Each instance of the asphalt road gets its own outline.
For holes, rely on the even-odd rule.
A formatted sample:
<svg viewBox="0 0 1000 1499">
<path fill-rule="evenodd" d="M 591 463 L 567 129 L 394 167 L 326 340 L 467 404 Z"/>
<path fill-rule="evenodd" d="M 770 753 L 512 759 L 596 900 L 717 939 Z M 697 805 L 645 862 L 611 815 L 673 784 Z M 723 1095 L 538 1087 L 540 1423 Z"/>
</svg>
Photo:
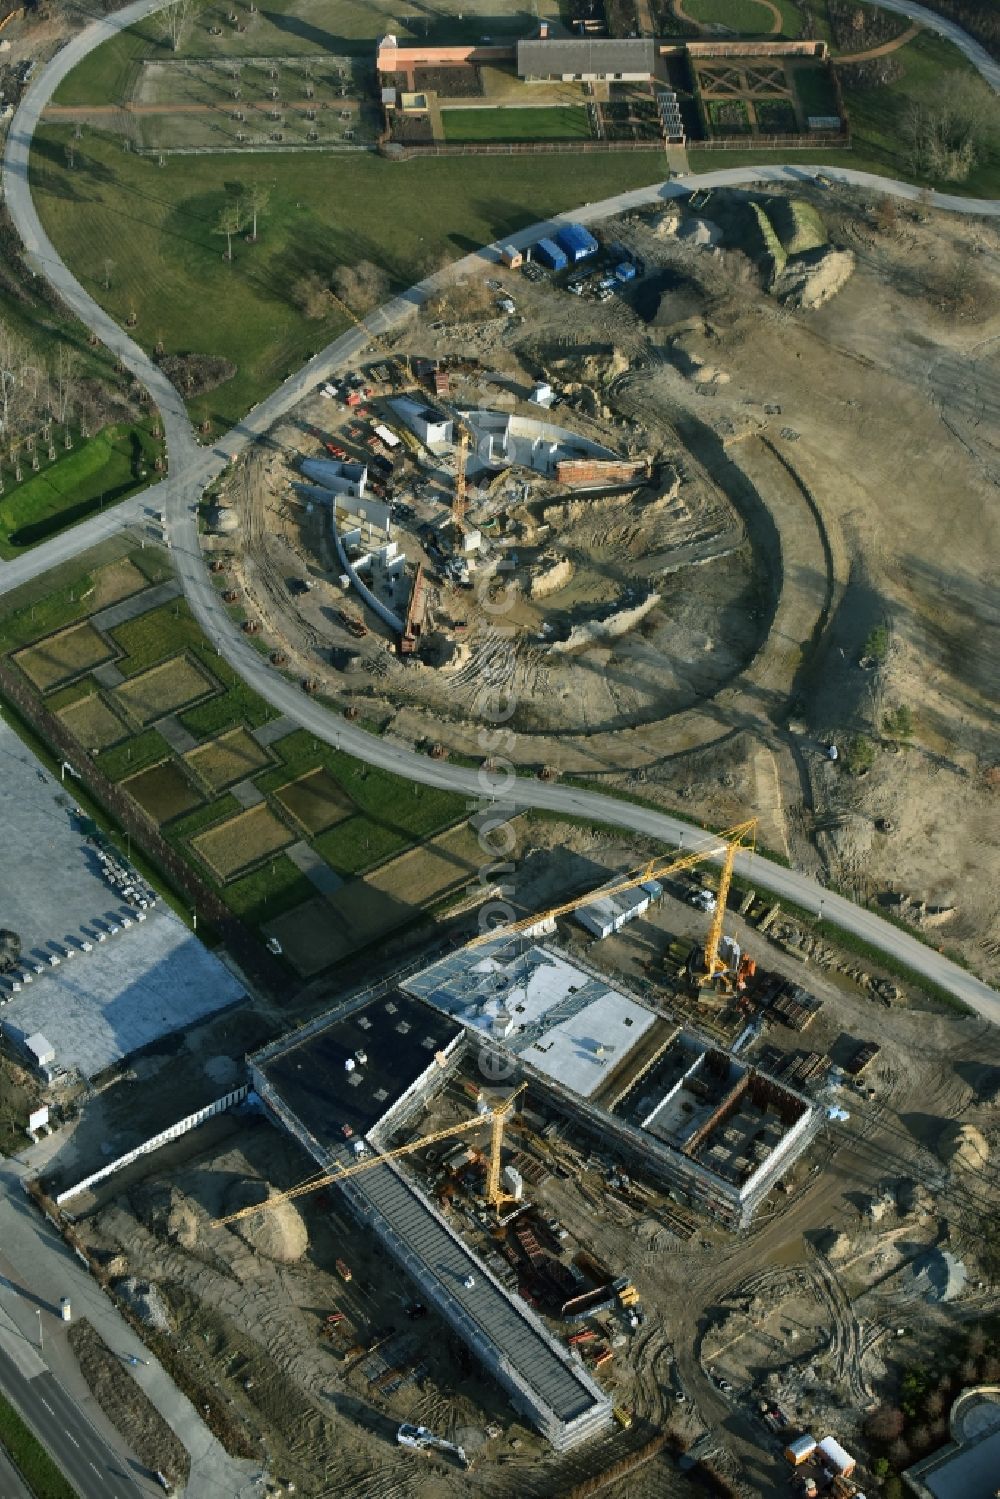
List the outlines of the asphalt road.
<svg viewBox="0 0 1000 1499">
<path fill-rule="evenodd" d="M 0 1349 L 0 1388 L 64 1472 L 81 1499 L 144 1499 L 144 1491 L 137 1486 L 122 1460 L 103 1442 L 50 1371 L 27 1373 L 21 1371 L 27 1360 L 15 1357 L 5 1347 Z M 3 1499 L 8 1499 L 7 1488 L 0 1488 Z M 0 1485 L 3 1481 L 3 1470 L 0 1466 Z"/>
<path fill-rule="evenodd" d="M 5 1499 L 34 1499 L 23 1480 L 4 1450 L 0 1447 L 0 1494 Z"/>
<path fill-rule="evenodd" d="M 157 0 L 136 0 L 135 4 L 94 23 L 69 42 L 34 80 L 12 121 L 5 154 L 5 191 L 10 214 L 28 249 L 31 264 L 148 388 L 161 408 L 170 459 L 170 480 L 129 504 L 141 504 L 144 498 L 166 511 L 168 540 L 187 599 L 206 636 L 260 695 L 322 739 L 360 759 L 413 780 L 479 796 L 492 794 L 483 773 L 428 760 L 414 751 L 370 735 L 323 709 L 269 667 L 229 620 L 204 565 L 197 532 L 196 505 L 202 489 L 244 446 L 260 437 L 314 385 L 363 344 L 364 335 L 354 328 L 324 349 L 209 450 L 198 446 L 181 397 L 147 356 L 94 301 L 66 267 L 43 230 L 31 198 L 27 168 L 32 137 L 42 110 L 61 80 L 82 57 L 114 33 L 158 8 Z M 738 866 L 759 886 L 822 915 L 945 988 L 995 1023 L 1000 1021 L 1000 995 L 941 954 L 801 873 L 756 858 L 751 869 L 745 855 Z M 515 808 L 542 808 L 652 835 L 674 845 L 693 837 L 691 828 L 674 818 L 593 792 L 520 778 L 493 791 Z M 815 174 L 801 165 L 738 168 L 671 181 L 583 206 L 572 217 L 592 221 L 704 187 L 812 180 Z M 497 260 L 495 245 L 459 260 L 369 316 L 372 328 L 390 327 L 409 315 L 441 282 Z M 844 168 L 823 168 L 830 181 L 913 200 L 921 196 L 914 186 Z M 84 526 L 38 549 L 24 564 L 37 570 L 91 543 Z M 934 193 L 936 206 L 957 213 L 998 216 L 1000 204 Z M 994 88 L 1000 86 L 996 66 L 971 39 L 959 33 L 962 48 Z M 891 7 L 931 25 L 925 8 L 895 0 Z M 550 220 L 514 235 L 516 243 L 528 244 L 552 225 Z M 0 568 L 0 593 L 11 572 Z M 932 18 L 939 31 L 949 25 Z"/>
</svg>

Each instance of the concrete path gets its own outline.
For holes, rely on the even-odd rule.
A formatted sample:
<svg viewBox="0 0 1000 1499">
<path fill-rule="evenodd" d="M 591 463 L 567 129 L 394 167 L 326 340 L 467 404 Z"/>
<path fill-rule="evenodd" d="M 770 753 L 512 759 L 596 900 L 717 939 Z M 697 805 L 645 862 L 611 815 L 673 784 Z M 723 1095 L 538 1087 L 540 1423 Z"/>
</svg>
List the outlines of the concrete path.
<svg viewBox="0 0 1000 1499">
<path fill-rule="evenodd" d="M 284 850 L 285 854 L 291 861 L 322 895 L 333 894 L 342 886 L 343 880 L 305 841 L 301 840 Z"/>
<path fill-rule="evenodd" d="M 108 607 L 92 617 L 92 623 L 98 628 L 104 630 L 111 629 L 140 616 L 179 596 L 181 589 L 176 579 L 171 579 L 150 589 L 145 589 L 134 595 Z"/>
</svg>

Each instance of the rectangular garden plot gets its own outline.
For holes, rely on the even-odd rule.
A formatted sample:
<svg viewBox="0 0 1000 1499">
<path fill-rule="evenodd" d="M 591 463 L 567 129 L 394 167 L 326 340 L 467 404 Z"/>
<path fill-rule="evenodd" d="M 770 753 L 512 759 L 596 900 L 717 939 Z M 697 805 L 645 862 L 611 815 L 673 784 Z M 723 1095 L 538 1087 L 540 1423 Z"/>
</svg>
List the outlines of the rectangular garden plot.
<svg viewBox="0 0 1000 1499">
<path fill-rule="evenodd" d="M 287 826 L 272 813 L 266 804 L 262 803 L 221 823 L 192 839 L 192 847 L 211 869 L 219 881 L 223 883 L 291 843 L 294 837 Z"/>
<path fill-rule="evenodd" d="M 96 691 L 58 711 L 58 717 L 81 746 L 91 752 L 103 750 L 125 736 L 128 731 L 121 720 Z"/>
<path fill-rule="evenodd" d="M 89 622 L 85 621 L 47 637 L 17 653 L 14 658 L 21 669 L 38 689 L 44 692 L 89 670 L 112 657 L 115 653 L 109 644 Z"/>
<path fill-rule="evenodd" d="M 204 744 L 187 752 L 184 757 L 186 763 L 215 791 L 250 776 L 270 762 L 269 756 L 244 728 L 237 727 Z"/>
<path fill-rule="evenodd" d="M 317 897 L 268 923 L 265 930 L 279 939 L 287 957 L 301 977 L 308 978 L 346 956 L 409 923 L 430 905 L 467 884 L 480 866 L 483 857 L 475 833 L 464 824 L 385 863 L 365 878 L 351 881 L 330 897 Z"/>
<path fill-rule="evenodd" d="M 325 769 L 318 768 L 305 774 L 276 792 L 277 799 L 294 820 L 311 836 L 317 835 L 351 815 L 355 809 L 350 799 Z"/>
<path fill-rule="evenodd" d="M 176 656 L 125 682 L 114 690 L 115 698 L 139 724 L 144 725 L 164 716 L 217 690 L 218 683 L 186 656 Z"/>
<path fill-rule="evenodd" d="M 166 760 L 125 780 L 121 785 L 129 794 L 159 825 L 192 810 L 202 799 L 173 760 Z"/>
</svg>

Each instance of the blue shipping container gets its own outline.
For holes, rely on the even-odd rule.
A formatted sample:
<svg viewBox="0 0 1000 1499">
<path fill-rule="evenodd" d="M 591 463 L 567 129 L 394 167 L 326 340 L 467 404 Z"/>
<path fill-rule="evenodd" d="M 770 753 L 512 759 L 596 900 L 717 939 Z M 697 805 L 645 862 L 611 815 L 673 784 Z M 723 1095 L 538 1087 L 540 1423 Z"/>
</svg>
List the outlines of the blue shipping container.
<svg viewBox="0 0 1000 1499">
<path fill-rule="evenodd" d="M 560 271 L 566 268 L 568 263 L 566 255 L 560 247 L 552 239 L 544 238 L 537 243 L 535 250 L 535 258 L 554 271 Z"/>
<path fill-rule="evenodd" d="M 633 262 L 626 261 L 619 264 L 615 269 L 615 275 L 620 282 L 628 282 L 635 278 L 636 274 L 636 268 Z"/>
<path fill-rule="evenodd" d="M 599 249 L 598 242 L 590 232 L 580 224 L 569 224 L 562 227 L 556 235 L 557 242 L 566 253 L 572 263 L 576 264 L 597 254 Z"/>
</svg>

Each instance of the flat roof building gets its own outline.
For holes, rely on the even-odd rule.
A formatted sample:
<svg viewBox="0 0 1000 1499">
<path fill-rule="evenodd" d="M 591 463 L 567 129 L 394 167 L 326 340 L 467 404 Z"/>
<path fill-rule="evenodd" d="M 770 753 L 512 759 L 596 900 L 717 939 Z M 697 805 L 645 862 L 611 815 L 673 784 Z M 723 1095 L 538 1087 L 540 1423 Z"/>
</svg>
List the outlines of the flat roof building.
<svg viewBox="0 0 1000 1499">
<path fill-rule="evenodd" d="M 1000 1427 L 991 1427 L 963 1442 L 952 1442 L 905 1471 L 903 1477 L 910 1490 L 920 1499 L 994 1499 L 1000 1484 Z"/>
<path fill-rule="evenodd" d="M 575 914 L 576 921 L 599 940 L 605 939 L 645 912 L 652 901 L 662 896 L 662 886 L 653 879 L 640 885 L 613 894 L 609 893 L 578 908 Z"/>
</svg>

